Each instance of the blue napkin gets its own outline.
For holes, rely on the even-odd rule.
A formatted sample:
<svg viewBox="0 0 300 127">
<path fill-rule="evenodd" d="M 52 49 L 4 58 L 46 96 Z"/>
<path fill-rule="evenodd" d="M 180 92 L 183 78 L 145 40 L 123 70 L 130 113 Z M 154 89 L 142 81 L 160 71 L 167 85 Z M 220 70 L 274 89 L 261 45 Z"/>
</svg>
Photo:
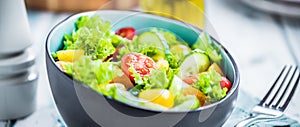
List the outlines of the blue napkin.
<svg viewBox="0 0 300 127">
<path fill-rule="evenodd" d="M 236 107 L 227 121 L 223 126 L 224 127 L 232 127 L 237 123 L 249 117 L 251 113 L 252 108 L 257 104 L 259 103 L 259 99 L 251 97 L 251 96 L 244 91 L 240 89 L 237 101 Z M 285 115 L 275 119 L 267 119 L 256 121 L 253 122 L 248 124 L 247 127 L 300 127 L 300 125 L 297 121 L 290 118 Z"/>
<path fill-rule="evenodd" d="M 5 121 L 0 121 L 0 127 L 5 127 L 6 123 Z"/>
</svg>

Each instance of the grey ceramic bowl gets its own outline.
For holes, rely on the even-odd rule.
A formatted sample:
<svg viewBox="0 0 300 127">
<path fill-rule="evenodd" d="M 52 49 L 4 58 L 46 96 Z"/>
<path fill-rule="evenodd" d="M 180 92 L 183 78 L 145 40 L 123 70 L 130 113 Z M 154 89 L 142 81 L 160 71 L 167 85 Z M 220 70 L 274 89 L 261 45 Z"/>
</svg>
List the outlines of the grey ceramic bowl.
<svg viewBox="0 0 300 127">
<path fill-rule="evenodd" d="M 151 126 L 160 127 L 173 126 L 190 127 L 201 126 L 206 127 L 221 126 L 228 118 L 234 108 L 238 93 L 239 79 L 239 73 L 235 62 L 228 51 L 222 46 L 223 61 L 221 66 L 225 71 L 226 76 L 230 79 L 233 85 L 225 98 L 215 103 L 190 111 L 181 111 L 177 112 L 173 111 L 162 111 L 148 110 L 144 108 L 134 106 L 123 103 L 104 96 L 77 82 L 60 70 L 51 56 L 51 52 L 54 52 L 62 48 L 62 41 L 64 33 L 70 33 L 75 29 L 74 22 L 81 16 L 86 15 L 91 16 L 98 13 L 103 19 L 112 22 L 114 30 L 127 26 L 132 26 L 137 29 L 141 29 L 151 27 L 157 27 L 167 29 L 173 32 L 179 36 L 184 40 L 188 42 L 194 42 L 198 36 L 197 32 L 202 32 L 198 28 L 196 32 L 181 22 L 166 18 L 150 14 L 130 11 L 121 11 L 103 10 L 101 11 L 97 11 L 81 13 L 73 15 L 64 20 L 54 27 L 49 34 L 46 41 L 46 56 L 47 70 L 52 92 L 56 105 L 66 124 L 71 127 L 80 127 L 87 126 L 91 127 L 104 126 Z"/>
</svg>

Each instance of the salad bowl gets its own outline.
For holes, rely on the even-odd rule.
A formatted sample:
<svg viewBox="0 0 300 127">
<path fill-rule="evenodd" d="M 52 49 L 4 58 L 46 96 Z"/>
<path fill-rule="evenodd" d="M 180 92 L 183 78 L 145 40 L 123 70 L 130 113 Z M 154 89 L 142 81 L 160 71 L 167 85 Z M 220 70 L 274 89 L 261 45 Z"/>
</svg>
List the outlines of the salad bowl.
<svg viewBox="0 0 300 127">
<path fill-rule="evenodd" d="M 60 22 L 52 29 L 47 38 L 46 43 L 46 60 L 48 76 L 52 93 L 58 110 L 66 124 L 71 127 L 76 127 L 89 126 L 93 127 L 102 126 L 183 126 L 221 126 L 227 120 L 234 108 L 238 93 L 239 81 L 239 72 L 236 63 L 228 51 L 218 42 L 214 41 L 216 44 L 221 46 L 221 54 L 223 58 L 220 65 L 224 70 L 225 75 L 232 82 L 232 86 L 225 97 L 219 101 L 213 103 L 193 110 L 174 111 L 170 110 L 159 110 L 149 109 L 124 103 L 98 93 L 85 85 L 75 80 L 59 68 L 52 57 L 51 53 L 57 51 L 63 47 L 62 40 L 65 33 L 72 33 L 75 28 L 75 22 L 82 16 L 92 16 L 96 14 L 101 16 L 104 20 L 109 21 L 112 25 L 112 31 L 115 31 L 123 27 L 133 27 L 137 29 L 147 29 L 150 27 L 156 27 L 169 30 L 176 34 L 183 40 L 187 42 L 195 42 L 202 30 L 180 21 L 146 13 L 131 11 L 103 10 L 98 11 L 84 12 L 73 15 Z"/>
</svg>

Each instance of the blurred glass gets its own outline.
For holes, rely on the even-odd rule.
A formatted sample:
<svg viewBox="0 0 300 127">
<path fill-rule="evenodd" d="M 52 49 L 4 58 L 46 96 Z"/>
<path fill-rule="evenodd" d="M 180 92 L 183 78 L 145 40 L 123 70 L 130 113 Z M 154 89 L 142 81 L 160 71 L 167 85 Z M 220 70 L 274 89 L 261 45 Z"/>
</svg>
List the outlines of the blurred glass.
<svg viewBox="0 0 300 127">
<path fill-rule="evenodd" d="M 205 23 L 205 19 L 204 15 L 205 7 L 204 0 L 140 0 L 140 6 L 141 10 L 152 13 L 172 18 L 184 21 L 190 23 L 203 29 L 204 29 Z"/>
</svg>

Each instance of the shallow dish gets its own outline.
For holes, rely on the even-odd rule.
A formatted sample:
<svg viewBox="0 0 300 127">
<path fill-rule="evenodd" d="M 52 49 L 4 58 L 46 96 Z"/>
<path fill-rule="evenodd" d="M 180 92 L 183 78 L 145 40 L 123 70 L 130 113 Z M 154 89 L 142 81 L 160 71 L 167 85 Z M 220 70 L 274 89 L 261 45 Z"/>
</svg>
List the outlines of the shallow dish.
<svg viewBox="0 0 300 127">
<path fill-rule="evenodd" d="M 73 15 L 64 20 L 54 27 L 49 34 L 46 41 L 46 56 L 47 70 L 51 88 L 55 101 L 57 107 L 64 120 L 68 126 L 76 127 L 89 126 L 220 126 L 225 122 L 232 112 L 238 94 L 239 78 L 239 73 L 235 62 L 227 50 L 222 45 L 222 53 L 223 59 L 221 67 L 226 69 L 224 71 L 226 75 L 232 82 L 232 87 L 225 98 L 219 101 L 209 105 L 201 107 L 195 110 L 187 111 L 161 111 L 151 110 L 126 104 L 104 96 L 92 90 L 85 85 L 75 81 L 59 69 L 54 60 L 51 56 L 51 52 L 54 52 L 62 48 L 62 38 L 65 33 L 70 33 L 75 29 L 74 22 L 81 16 L 86 15 L 91 16 L 98 13 L 103 19 L 111 22 L 113 26 L 113 30 L 116 30 L 122 27 L 132 26 L 138 29 L 141 29 L 151 27 L 157 27 L 167 29 L 175 33 L 187 42 L 192 42 L 196 41 L 198 34 L 201 30 L 194 27 L 187 26 L 185 23 L 170 19 L 150 14 L 131 11 L 121 11 L 103 10 L 101 11 L 97 11 L 81 13 Z"/>
</svg>

